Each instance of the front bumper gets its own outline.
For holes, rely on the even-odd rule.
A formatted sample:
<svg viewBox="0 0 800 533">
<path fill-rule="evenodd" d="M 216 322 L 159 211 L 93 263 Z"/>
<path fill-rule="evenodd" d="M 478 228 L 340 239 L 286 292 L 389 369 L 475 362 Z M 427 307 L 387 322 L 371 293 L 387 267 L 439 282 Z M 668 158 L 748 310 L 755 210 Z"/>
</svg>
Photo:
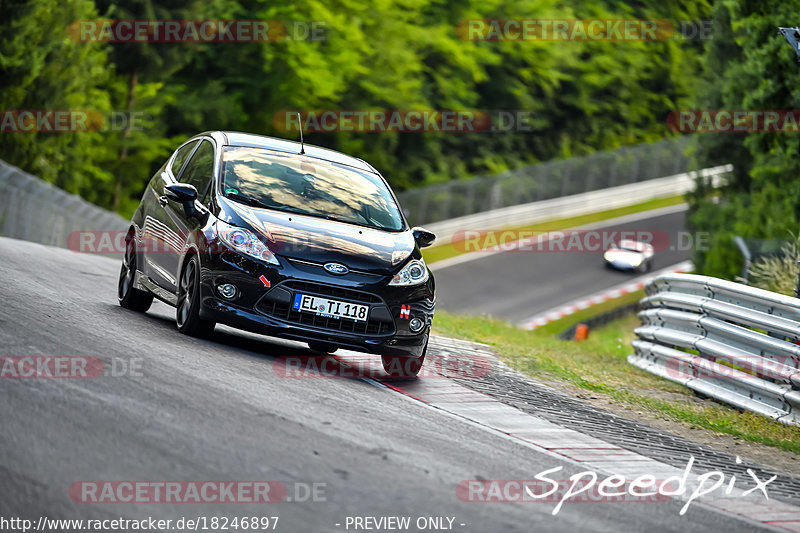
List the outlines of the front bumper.
<svg viewBox="0 0 800 533">
<path fill-rule="evenodd" d="M 605 263 L 607 267 L 623 271 L 636 271 L 641 269 L 645 263 L 640 263 L 634 266 L 630 262 L 618 260 L 614 261 L 609 261 L 604 259 Z"/>
<path fill-rule="evenodd" d="M 411 287 L 391 287 L 387 285 L 390 277 L 352 271 L 344 276 L 329 274 L 319 265 L 279 257 L 280 266 L 266 265 L 234 252 L 223 252 L 201 256 L 201 318 L 252 332 L 305 342 L 318 341 L 349 349 L 385 355 L 418 356 L 423 353 L 430 331 L 435 305 L 433 276 L 425 283 Z M 308 294 L 370 306 L 367 321 L 358 321 L 339 319 L 291 309 L 295 294 Z M 236 298 L 226 299 L 215 289 L 221 283 L 231 283 L 238 288 Z M 421 319 L 426 325 L 415 334 L 408 326 L 414 317 Z"/>
</svg>

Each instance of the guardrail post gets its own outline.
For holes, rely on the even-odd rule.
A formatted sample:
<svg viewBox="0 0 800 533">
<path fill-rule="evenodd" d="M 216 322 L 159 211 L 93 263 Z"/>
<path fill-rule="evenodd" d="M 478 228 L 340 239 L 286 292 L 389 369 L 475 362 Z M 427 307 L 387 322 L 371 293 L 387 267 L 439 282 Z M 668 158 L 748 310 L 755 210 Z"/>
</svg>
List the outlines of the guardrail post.
<svg viewBox="0 0 800 533">
<path fill-rule="evenodd" d="M 751 265 L 752 255 L 748 247 L 743 238 L 739 236 L 735 236 L 734 241 L 738 248 L 742 254 L 744 259 L 743 264 L 742 277 L 745 281 L 749 281 L 749 270 Z"/>
<path fill-rule="evenodd" d="M 502 197 L 502 182 L 497 178 L 492 185 L 490 195 L 490 206 L 489 210 L 496 209 L 502 207 L 503 202 Z"/>
<path fill-rule="evenodd" d="M 794 293 L 794 294 L 796 298 L 800 298 L 800 268 L 798 268 L 798 277 L 796 287 Z M 798 267 L 800 267 L 800 261 L 798 261 Z"/>
<path fill-rule="evenodd" d="M 561 165 L 561 192 L 560 196 L 567 196 L 569 190 L 571 169 L 569 164 L 566 163 Z M 571 161 L 570 159 L 566 161 Z"/>
</svg>

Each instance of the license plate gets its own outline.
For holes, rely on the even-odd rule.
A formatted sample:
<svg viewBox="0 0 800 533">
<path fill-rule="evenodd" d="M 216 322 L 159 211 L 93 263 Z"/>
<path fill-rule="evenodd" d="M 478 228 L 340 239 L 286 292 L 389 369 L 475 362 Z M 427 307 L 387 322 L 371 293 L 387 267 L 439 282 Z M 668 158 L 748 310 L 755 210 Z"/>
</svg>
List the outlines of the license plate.
<svg viewBox="0 0 800 533">
<path fill-rule="evenodd" d="M 302 312 L 312 312 L 320 316 L 335 318 L 345 318 L 357 321 L 366 321 L 368 316 L 369 306 L 334 300 L 326 298 L 300 294 L 296 294 L 293 305 L 293 309 Z"/>
</svg>

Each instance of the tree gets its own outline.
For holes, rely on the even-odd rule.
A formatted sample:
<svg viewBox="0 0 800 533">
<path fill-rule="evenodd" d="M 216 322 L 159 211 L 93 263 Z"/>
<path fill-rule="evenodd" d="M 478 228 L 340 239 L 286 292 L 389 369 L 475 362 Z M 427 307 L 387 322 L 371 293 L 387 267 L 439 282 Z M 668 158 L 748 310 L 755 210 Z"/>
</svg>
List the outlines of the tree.
<svg viewBox="0 0 800 533">
<path fill-rule="evenodd" d="M 70 38 L 67 29 L 74 20 L 96 18 L 97 12 L 90 0 L 40 0 L 36 2 L 4 1 L 0 7 L 4 17 L 0 21 L 0 109 L 6 119 L 22 110 L 35 111 L 71 110 L 105 116 L 111 109 L 109 94 L 104 86 L 108 79 L 106 47 L 101 43 L 80 43 Z M 110 156 L 105 133 L 89 128 L 85 131 L 24 131 L 8 124 L 0 136 L 0 158 L 71 192 L 80 194 L 93 201 L 104 200 L 95 191 L 111 181 L 111 173 L 104 167 Z"/>
<path fill-rule="evenodd" d="M 790 238 L 800 219 L 800 158 L 798 154 L 799 141 L 797 132 L 753 132 L 744 133 L 708 133 L 699 135 L 697 151 L 702 166 L 726 160 L 734 164 L 734 175 L 718 197 L 703 183 L 690 199 L 690 223 L 693 230 L 712 232 L 710 249 L 695 251 L 695 262 L 698 272 L 732 279 L 741 270 L 742 258 L 733 241 L 735 235 L 758 238 Z M 794 1 L 770 6 L 744 0 L 733 0 L 715 4 L 713 9 L 714 37 L 703 56 L 705 89 L 698 96 L 698 109 L 754 110 L 795 110 L 800 97 L 800 70 L 794 53 L 777 30 L 779 25 L 795 25 L 800 11 L 800 2 Z"/>
</svg>

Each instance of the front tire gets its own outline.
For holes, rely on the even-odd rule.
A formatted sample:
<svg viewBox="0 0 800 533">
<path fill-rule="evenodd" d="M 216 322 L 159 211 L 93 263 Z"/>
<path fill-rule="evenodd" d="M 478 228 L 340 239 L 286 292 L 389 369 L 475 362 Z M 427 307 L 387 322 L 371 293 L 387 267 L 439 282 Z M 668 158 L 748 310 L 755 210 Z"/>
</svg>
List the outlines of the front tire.
<svg viewBox="0 0 800 533">
<path fill-rule="evenodd" d="M 391 378 L 415 378 L 419 373 L 424 362 L 427 350 L 428 342 L 427 339 L 421 355 L 417 357 L 411 356 L 390 356 L 382 355 L 381 358 L 384 370 Z"/>
<path fill-rule="evenodd" d="M 146 312 L 151 306 L 154 297 L 151 293 L 136 288 L 134 283 L 137 267 L 137 254 L 133 235 L 131 234 L 126 240 L 126 246 L 118 283 L 118 301 L 122 307 L 128 309 L 140 312 Z"/>
<path fill-rule="evenodd" d="M 211 334 L 215 326 L 215 322 L 200 318 L 199 311 L 201 303 L 200 298 L 200 271 L 198 257 L 193 255 L 187 261 L 179 281 L 178 300 L 176 314 L 176 323 L 179 331 L 184 334 L 197 337 L 205 337 Z"/>
</svg>

